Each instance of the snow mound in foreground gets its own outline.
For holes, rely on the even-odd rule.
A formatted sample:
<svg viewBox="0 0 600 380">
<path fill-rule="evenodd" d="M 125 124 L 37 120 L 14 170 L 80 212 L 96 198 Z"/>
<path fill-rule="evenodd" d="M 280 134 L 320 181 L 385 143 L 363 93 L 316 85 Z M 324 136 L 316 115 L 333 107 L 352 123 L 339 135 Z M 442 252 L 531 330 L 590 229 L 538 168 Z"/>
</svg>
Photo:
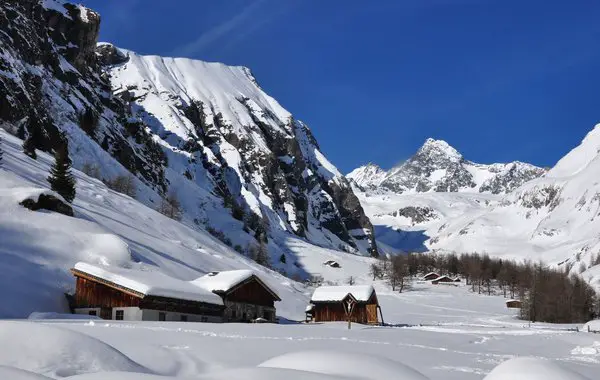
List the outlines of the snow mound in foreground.
<svg viewBox="0 0 600 380">
<path fill-rule="evenodd" d="M 5 321 L 0 323 L 0 366 L 7 366 L 42 374 L 52 377 L 65 377 L 92 372 L 110 371 L 147 372 L 147 369 L 134 362 L 118 350 L 94 338 L 68 330 L 48 325 Z M 0 375 L 2 379 L 7 378 Z"/>
<path fill-rule="evenodd" d="M 589 380 L 589 379 L 577 373 L 563 367 L 553 362 L 545 360 L 533 358 L 514 358 L 499 365 L 486 376 L 483 380 Z"/>
<path fill-rule="evenodd" d="M 594 320 L 587 322 L 583 327 L 582 331 L 589 332 L 596 332 L 600 331 L 600 320 Z"/>
<path fill-rule="evenodd" d="M 353 353 L 345 353 L 334 351 L 305 351 L 285 354 L 268 360 L 258 366 L 261 367 L 291 369 L 316 373 L 340 376 L 352 378 L 369 378 L 381 380 L 391 379 L 398 380 L 427 380 L 426 377 L 417 371 L 401 363 L 380 357 Z"/>
<path fill-rule="evenodd" d="M 279 380 L 283 379 L 288 380 L 337 380 L 348 379 L 344 377 L 294 370 L 271 368 L 241 368 L 206 374 L 193 378 L 203 380 L 231 380 L 235 379 L 252 380 Z M 169 377 L 132 373 L 98 373 L 82 375 L 68 378 L 71 380 L 105 380 L 109 379 L 114 380 L 161 380 L 172 379 Z M 177 377 L 181 380 L 185 379 Z"/>
<path fill-rule="evenodd" d="M 0 379 L 15 380 L 49 380 L 50 378 L 40 375 L 26 371 L 11 367 L 0 366 Z"/>
</svg>

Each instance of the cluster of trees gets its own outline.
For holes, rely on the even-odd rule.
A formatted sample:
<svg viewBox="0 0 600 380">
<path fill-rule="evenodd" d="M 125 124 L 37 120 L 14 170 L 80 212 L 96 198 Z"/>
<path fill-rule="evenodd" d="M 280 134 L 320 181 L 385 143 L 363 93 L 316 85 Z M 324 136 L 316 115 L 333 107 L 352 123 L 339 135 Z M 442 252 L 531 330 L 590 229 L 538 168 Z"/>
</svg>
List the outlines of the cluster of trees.
<svg viewBox="0 0 600 380">
<path fill-rule="evenodd" d="M 527 320 L 557 323 L 570 323 L 587 321 L 600 314 L 599 296 L 594 289 L 579 276 L 570 274 L 572 266 L 567 265 L 563 268 L 552 268 L 541 263 L 521 262 L 501 259 L 475 253 L 458 255 L 454 254 L 438 255 L 434 253 L 410 254 L 403 256 L 395 256 L 390 259 L 383 258 L 370 266 L 373 279 L 385 279 L 394 290 L 402 291 L 411 278 L 430 272 L 437 272 L 441 275 L 460 276 L 465 279 L 471 291 L 486 295 L 499 294 L 507 297 L 520 299 L 523 303 L 520 317 Z"/>
</svg>

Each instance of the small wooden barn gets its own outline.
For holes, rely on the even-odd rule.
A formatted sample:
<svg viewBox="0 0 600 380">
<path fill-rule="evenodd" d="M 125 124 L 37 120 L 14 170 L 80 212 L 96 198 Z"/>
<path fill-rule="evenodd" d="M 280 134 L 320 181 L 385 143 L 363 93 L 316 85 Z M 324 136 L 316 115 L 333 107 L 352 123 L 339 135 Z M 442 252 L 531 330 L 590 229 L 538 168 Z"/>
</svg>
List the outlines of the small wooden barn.
<svg viewBox="0 0 600 380">
<path fill-rule="evenodd" d="M 144 271 L 119 268 L 107 268 L 84 263 L 78 263 L 70 270 L 76 279 L 76 290 L 73 300 L 73 308 L 75 313 L 99 316 L 104 319 L 142 321 L 185 321 L 208 322 L 221 322 L 224 306 L 222 299 L 217 295 L 183 280 L 176 279 L 155 271 Z"/>
<path fill-rule="evenodd" d="M 322 286 L 316 289 L 311 298 L 311 304 L 315 306 L 310 308 L 310 312 L 314 322 L 347 321 L 347 316 L 343 304 L 346 300 L 351 299 L 356 302 L 351 317 L 352 322 L 364 324 L 379 324 L 378 311 L 383 323 L 383 318 L 375 290 L 371 285 L 358 285 L 354 286 Z"/>
<path fill-rule="evenodd" d="M 221 297 L 225 306 L 224 317 L 224 322 L 247 322 L 254 321 L 261 318 L 269 322 L 276 322 L 276 313 L 275 302 L 281 301 L 280 297 L 270 286 L 251 270 L 233 270 L 231 271 L 211 272 L 204 276 L 192 281 L 193 284 L 208 291 L 215 293 Z"/>
<path fill-rule="evenodd" d="M 512 309 L 521 309 L 522 307 L 522 303 L 520 300 L 510 299 L 511 300 L 507 300 L 506 303 L 507 308 Z"/>
<path fill-rule="evenodd" d="M 436 279 L 440 277 L 439 273 L 431 272 L 422 277 L 423 282 L 424 281 L 431 281 Z"/>
<path fill-rule="evenodd" d="M 432 284 L 436 285 L 440 283 L 454 283 L 455 281 L 451 278 L 447 276 L 443 275 L 445 276 L 441 276 L 432 281 Z"/>
</svg>

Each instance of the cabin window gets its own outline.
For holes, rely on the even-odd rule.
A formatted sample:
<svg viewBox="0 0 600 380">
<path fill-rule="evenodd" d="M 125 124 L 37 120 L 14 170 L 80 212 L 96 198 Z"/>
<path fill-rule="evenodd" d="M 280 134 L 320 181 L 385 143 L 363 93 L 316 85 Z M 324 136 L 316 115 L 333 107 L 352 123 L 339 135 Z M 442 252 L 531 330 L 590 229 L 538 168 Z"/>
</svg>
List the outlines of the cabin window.
<svg viewBox="0 0 600 380">
<path fill-rule="evenodd" d="M 236 310 L 232 310 L 231 313 L 231 319 L 235 319 L 237 315 L 236 314 Z"/>
<path fill-rule="evenodd" d="M 158 319 L 160 321 L 166 321 L 166 313 L 164 312 L 159 312 Z"/>
<path fill-rule="evenodd" d="M 188 320 L 188 316 L 186 315 L 182 315 L 181 314 L 180 319 L 183 322 L 187 322 Z"/>
<path fill-rule="evenodd" d="M 115 319 L 118 320 L 124 320 L 124 311 L 122 310 L 117 310 L 115 314 Z"/>
<path fill-rule="evenodd" d="M 95 316 L 97 315 L 97 311 L 95 310 L 91 310 L 87 313 L 91 316 Z"/>
<path fill-rule="evenodd" d="M 208 322 L 208 317 L 204 316 L 201 317 L 201 322 Z"/>
</svg>

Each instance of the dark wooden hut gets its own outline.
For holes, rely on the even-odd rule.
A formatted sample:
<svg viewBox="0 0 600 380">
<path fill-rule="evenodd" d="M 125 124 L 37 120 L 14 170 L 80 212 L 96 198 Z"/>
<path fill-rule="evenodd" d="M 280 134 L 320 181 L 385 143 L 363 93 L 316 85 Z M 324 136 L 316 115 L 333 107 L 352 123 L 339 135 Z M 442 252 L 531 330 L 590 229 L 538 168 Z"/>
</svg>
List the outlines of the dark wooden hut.
<svg viewBox="0 0 600 380">
<path fill-rule="evenodd" d="M 355 304 L 351 317 L 352 322 L 364 324 L 379 324 L 378 311 L 383 323 L 383 319 L 375 290 L 371 285 L 365 286 L 323 286 L 316 289 L 311 299 L 311 304 L 315 306 L 311 308 L 311 316 L 315 322 L 347 321 L 347 317 L 344 305 L 350 298 Z"/>
</svg>

